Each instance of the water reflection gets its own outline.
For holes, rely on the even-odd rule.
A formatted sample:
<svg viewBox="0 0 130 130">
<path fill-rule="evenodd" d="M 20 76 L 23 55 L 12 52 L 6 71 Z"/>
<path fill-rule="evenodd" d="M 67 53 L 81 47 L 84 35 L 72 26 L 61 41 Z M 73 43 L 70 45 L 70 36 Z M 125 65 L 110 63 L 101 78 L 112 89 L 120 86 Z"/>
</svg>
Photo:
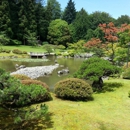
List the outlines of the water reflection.
<svg viewBox="0 0 130 130">
<path fill-rule="evenodd" d="M 61 67 L 57 68 L 59 69 L 54 70 L 52 74 L 48 76 L 43 77 L 39 77 L 38 80 L 40 80 L 46 83 L 50 86 L 51 91 L 53 91 L 53 88 L 55 84 L 56 83 L 61 80 L 71 76 L 75 71 L 79 69 L 80 66 L 84 59 L 80 59 L 68 58 L 58 58 L 54 56 L 48 56 L 47 59 L 48 57 L 49 61 L 37 62 L 19 62 L 8 60 L 1 60 L 0 63 L 0 68 L 2 68 L 9 72 L 12 72 L 16 70 L 15 68 L 15 64 L 24 65 L 27 67 L 40 66 L 51 65 L 55 64 L 55 60 L 57 60 L 58 64 L 60 64 Z M 59 75 L 58 76 L 57 71 L 67 67 L 68 67 L 68 68 L 70 72 L 69 74 L 63 75 Z"/>
</svg>

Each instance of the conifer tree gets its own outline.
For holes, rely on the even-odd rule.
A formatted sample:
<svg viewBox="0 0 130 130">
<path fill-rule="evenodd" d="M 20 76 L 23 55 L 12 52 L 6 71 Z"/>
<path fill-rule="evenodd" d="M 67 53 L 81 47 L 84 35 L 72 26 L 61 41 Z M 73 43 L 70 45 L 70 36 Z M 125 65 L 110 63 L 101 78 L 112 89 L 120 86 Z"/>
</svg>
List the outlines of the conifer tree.
<svg viewBox="0 0 130 130">
<path fill-rule="evenodd" d="M 47 8 L 49 6 L 51 7 L 49 7 L 52 15 L 51 17 L 52 19 L 50 20 L 53 20 L 61 18 L 61 7 L 60 3 L 56 0 L 48 0 L 47 3 Z"/>
<path fill-rule="evenodd" d="M 87 35 L 87 30 L 89 29 L 90 25 L 89 16 L 87 12 L 82 8 L 76 15 L 76 18 L 72 24 L 73 28 L 73 40 L 76 41 L 80 40 L 81 39 L 85 39 L 86 33 Z"/>
<path fill-rule="evenodd" d="M 6 36 L 11 37 L 12 37 L 13 33 L 11 29 L 11 26 L 10 13 L 9 0 L 2 0 L 4 1 L 0 1 L 0 32 L 4 33 Z"/>
<path fill-rule="evenodd" d="M 64 20 L 69 24 L 71 24 L 74 20 L 76 16 L 76 11 L 74 2 L 71 0 L 69 0 L 69 1 L 63 13 L 63 15 L 62 19 Z"/>
</svg>

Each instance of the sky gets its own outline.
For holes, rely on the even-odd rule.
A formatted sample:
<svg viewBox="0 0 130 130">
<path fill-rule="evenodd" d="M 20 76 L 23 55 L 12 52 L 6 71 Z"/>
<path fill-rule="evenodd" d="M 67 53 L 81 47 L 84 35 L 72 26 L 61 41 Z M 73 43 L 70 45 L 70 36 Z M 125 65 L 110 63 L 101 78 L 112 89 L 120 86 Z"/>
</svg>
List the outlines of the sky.
<svg viewBox="0 0 130 130">
<path fill-rule="evenodd" d="M 122 15 L 126 15 L 130 16 L 130 0 L 71 0 L 74 1 L 75 5 L 76 11 L 80 11 L 82 7 L 83 8 L 84 8 L 88 14 L 90 14 L 96 11 L 99 11 L 109 13 L 112 17 L 116 19 Z M 65 7 L 66 7 L 69 0 L 57 0 L 60 4 L 63 11 Z"/>
</svg>

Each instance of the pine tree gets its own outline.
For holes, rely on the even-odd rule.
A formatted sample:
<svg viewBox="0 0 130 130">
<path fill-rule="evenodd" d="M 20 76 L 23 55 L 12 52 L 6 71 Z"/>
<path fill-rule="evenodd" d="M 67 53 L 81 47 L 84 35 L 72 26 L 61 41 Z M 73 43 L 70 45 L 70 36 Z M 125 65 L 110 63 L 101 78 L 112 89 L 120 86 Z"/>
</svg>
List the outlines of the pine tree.
<svg viewBox="0 0 130 130">
<path fill-rule="evenodd" d="M 0 32 L 4 33 L 6 36 L 11 37 L 12 37 L 13 33 L 11 29 L 11 26 L 10 13 L 9 0 L 2 0 L 4 1 L 0 1 Z"/>
<path fill-rule="evenodd" d="M 51 13 L 52 17 L 51 15 L 51 20 L 53 20 L 61 18 L 61 6 L 57 0 L 48 0 L 47 3 L 47 9 L 49 5 L 50 7 L 49 6 Z"/>
<path fill-rule="evenodd" d="M 75 19 L 76 15 L 76 11 L 74 2 L 71 0 L 69 0 L 69 1 L 63 13 L 63 18 L 61 19 L 65 20 L 68 24 L 71 24 Z"/>
<path fill-rule="evenodd" d="M 37 27 L 37 32 L 38 40 L 46 41 L 47 37 L 47 33 L 48 29 L 47 29 L 49 25 L 49 23 L 46 18 L 47 18 L 45 7 L 44 8 L 41 2 L 38 2 L 35 7 L 35 12 Z"/>
<path fill-rule="evenodd" d="M 73 28 L 73 40 L 76 41 L 80 40 L 81 39 L 85 39 L 86 33 L 87 35 L 87 30 L 88 30 L 90 26 L 89 17 L 88 13 L 82 8 L 76 15 L 76 18 L 72 24 Z"/>
</svg>

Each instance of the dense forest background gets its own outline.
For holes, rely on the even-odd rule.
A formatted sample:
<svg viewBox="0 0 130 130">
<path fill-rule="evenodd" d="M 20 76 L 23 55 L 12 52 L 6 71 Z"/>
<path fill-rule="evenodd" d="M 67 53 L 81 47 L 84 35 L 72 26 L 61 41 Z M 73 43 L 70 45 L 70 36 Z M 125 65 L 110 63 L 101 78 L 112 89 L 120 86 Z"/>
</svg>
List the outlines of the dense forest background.
<svg viewBox="0 0 130 130">
<path fill-rule="evenodd" d="M 51 44 L 68 46 L 67 45 L 67 43 L 73 43 L 78 41 L 82 39 L 83 40 L 88 41 L 92 38 L 94 37 L 98 38 L 103 41 L 105 40 L 104 37 L 104 33 L 99 26 L 99 25 L 104 23 L 108 24 L 108 23 L 112 22 L 115 27 L 119 28 L 123 24 L 130 24 L 130 17 L 127 15 L 122 15 L 118 18 L 116 19 L 112 17 L 111 17 L 110 13 L 97 11 L 90 14 L 87 13 L 87 9 L 82 8 L 80 11 L 76 11 L 75 5 L 74 1 L 70 0 L 66 4 L 66 8 L 62 11 L 61 8 L 60 3 L 56 0 L 47 0 L 46 4 L 44 0 L 1 0 L 0 3 L 0 43 L 8 45 L 32 45 L 36 43 L 42 44 L 43 42 L 47 42 Z"/>
</svg>

